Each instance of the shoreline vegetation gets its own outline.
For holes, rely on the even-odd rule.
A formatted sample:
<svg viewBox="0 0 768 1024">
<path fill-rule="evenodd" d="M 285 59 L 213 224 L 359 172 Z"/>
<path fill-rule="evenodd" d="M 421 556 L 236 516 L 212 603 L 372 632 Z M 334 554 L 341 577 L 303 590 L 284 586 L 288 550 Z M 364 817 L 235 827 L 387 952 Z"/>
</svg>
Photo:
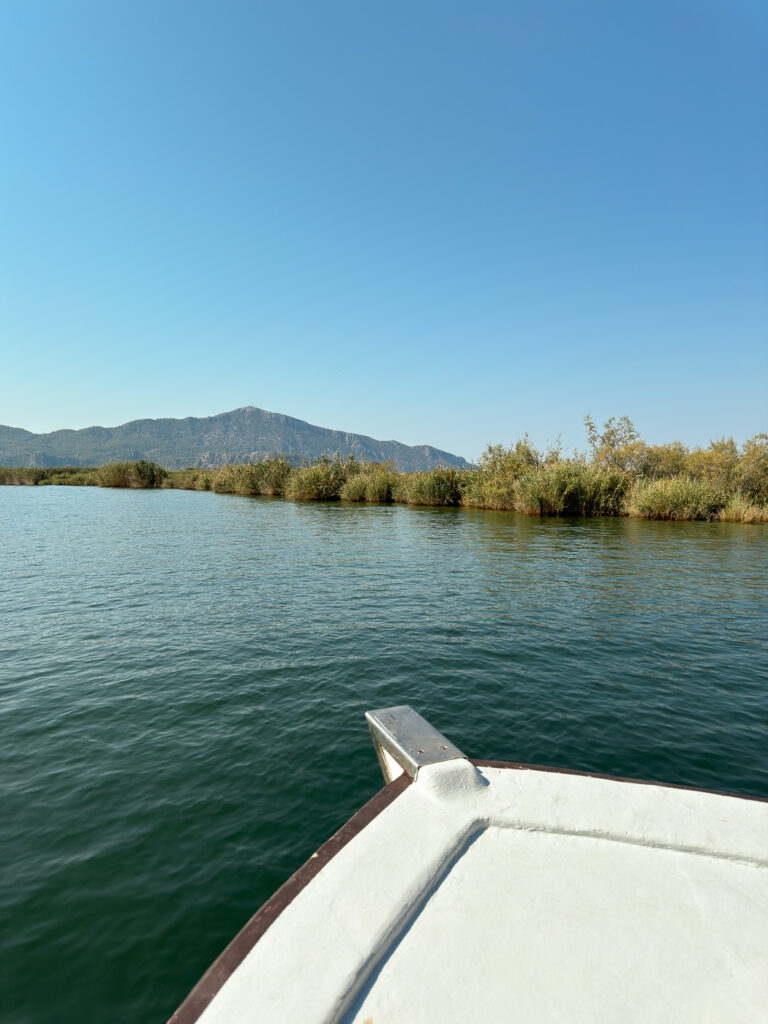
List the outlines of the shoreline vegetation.
<svg viewBox="0 0 768 1024">
<path fill-rule="evenodd" d="M 768 523 L 768 434 L 757 434 L 739 448 L 731 437 L 711 442 L 707 448 L 688 448 L 680 442 L 658 445 L 646 445 L 627 416 L 606 421 L 601 430 L 586 416 L 589 452 L 564 456 L 559 442 L 543 451 L 536 449 L 526 435 L 511 446 L 489 445 L 476 468 L 461 470 L 440 467 L 425 472 L 398 472 L 390 464 L 368 463 L 351 457 L 327 456 L 296 466 L 282 457 L 209 469 L 166 470 L 147 460 L 89 467 L 0 468 L 0 485 L 58 485 L 202 490 L 249 496 L 264 495 L 299 501 L 313 500 L 470 507 L 544 516 L 629 516 L 651 519 L 684 520 L 714 520 L 749 523 Z"/>
</svg>

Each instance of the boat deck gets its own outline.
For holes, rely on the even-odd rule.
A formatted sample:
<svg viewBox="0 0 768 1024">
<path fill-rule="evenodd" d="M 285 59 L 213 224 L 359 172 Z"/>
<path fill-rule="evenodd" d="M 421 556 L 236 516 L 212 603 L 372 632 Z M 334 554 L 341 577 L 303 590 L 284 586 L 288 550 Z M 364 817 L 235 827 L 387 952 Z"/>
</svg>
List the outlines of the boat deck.
<svg viewBox="0 0 768 1024">
<path fill-rule="evenodd" d="M 768 1019 L 768 933 L 768 871 L 753 847 L 709 843 L 704 835 L 695 849 L 685 837 L 656 834 L 654 842 L 610 829 L 599 830 L 595 821 L 545 825 L 529 821 L 487 824 L 469 836 L 431 892 L 421 901 L 356 998 L 348 1019 L 358 1024 L 373 1021 L 508 1021 L 639 1020 L 754 1021 Z M 557 803 L 563 779 L 529 773 L 514 788 L 534 786 L 539 797 Z M 681 808 L 680 791 L 654 791 L 655 799 Z M 504 784 L 511 773 L 486 770 L 482 773 L 493 784 Z M 565 784 L 573 800 L 584 797 L 584 785 Z M 695 800 L 682 803 L 687 817 L 701 812 Z"/>
<path fill-rule="evenodd" d="M 288 888 L 288 903 L 250 949 L 243 949 L 197 987 L 202 1014 L 184 1017 L 186 1003 L 174 1020 L 220 1024 L 259 1022 L 389 1024 L 393 1022 L 618 1021 L 768 1021 L 768 806 L 767 802 L 694 790 L 457 758 L 420 767 L 415 782 L 392 782 L 379 814 L 369 807 L 367 823 L 330 856 L 321 851 L 322 869 Z"/>
</svg>

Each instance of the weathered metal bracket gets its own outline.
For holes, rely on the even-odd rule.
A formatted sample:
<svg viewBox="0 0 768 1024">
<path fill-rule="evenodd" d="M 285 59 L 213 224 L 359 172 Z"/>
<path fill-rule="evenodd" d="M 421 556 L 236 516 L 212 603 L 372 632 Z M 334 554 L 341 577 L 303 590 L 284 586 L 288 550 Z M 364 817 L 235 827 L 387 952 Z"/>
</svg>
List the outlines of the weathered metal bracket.
<svg viewBox="0 0 768 1024">
<path fill-rule="evenodd" d="M 412 779 L 417 780 L 419 768 L 431 764 L 458 759 L 466 759 L 466 755 L 407 704 L 378 710 L 367 711 L 365 715 L 385 781 L 389 783 L 405 771 Z"/>
</svg>

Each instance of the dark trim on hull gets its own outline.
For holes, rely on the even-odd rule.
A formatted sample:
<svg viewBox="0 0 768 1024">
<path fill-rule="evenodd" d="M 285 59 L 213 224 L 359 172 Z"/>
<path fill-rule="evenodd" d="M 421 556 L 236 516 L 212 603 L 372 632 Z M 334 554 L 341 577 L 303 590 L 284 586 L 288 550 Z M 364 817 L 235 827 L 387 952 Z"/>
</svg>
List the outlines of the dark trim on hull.
<svg viewBox="0 0 768 1024">
<path fill-rule="evenodd" d="M 534 765 L 491 760 L 471 759 L 471 763 L 479 768 L 511 769 L 541 772 L 564 775 L 571 775 L 631 784 L 697 792 L 746 800 L 768 803 L 768 798 L 680 784 L 673 784 L 661 781 L 621 777 L 605 774 L 547 766 Z"/>
<path fill-rule="evenodd" d="M 357 812 L 298 869 L 252 917 L 213 963 L 169 1020 L 168 1024 L 194 1024 L 228 979 L 240 965 L 250 951 L 280 914 L 333 857 L 395 800 L 411 783 L 410 777 L 405 773 L 381 790 Z"/>
</svg>

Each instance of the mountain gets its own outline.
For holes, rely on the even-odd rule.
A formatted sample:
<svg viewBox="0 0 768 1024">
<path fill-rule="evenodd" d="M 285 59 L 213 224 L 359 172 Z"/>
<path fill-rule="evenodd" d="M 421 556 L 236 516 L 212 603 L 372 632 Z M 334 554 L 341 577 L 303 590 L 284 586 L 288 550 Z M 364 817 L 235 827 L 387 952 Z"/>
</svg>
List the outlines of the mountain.
<svg viewBox="0 0 768 1024">
<path fill-rule="evenodd" d="M 291 417 L 249 406 L 206 418 L 136 420 L 113 428 L 91 427 L 79 430 L 60 430 L 45 434 L 35 434 L 19 428 L 0 426 L 0 466 L 89 466 L 148 458 L 168 469 L 220 466 L 227 463 L 257 461 L 280 454 L 297 459 L 312 459 L 321 455 L 350 454 L 370 462 L 392 461 L 400 471 L 426 470 L 439 465 L 462 468 L 468 465 L 461 457 L 427 446 L 408 446 L 395 441 L 379 441 L 366 436 L 322 428 Z"/>
</svg>

